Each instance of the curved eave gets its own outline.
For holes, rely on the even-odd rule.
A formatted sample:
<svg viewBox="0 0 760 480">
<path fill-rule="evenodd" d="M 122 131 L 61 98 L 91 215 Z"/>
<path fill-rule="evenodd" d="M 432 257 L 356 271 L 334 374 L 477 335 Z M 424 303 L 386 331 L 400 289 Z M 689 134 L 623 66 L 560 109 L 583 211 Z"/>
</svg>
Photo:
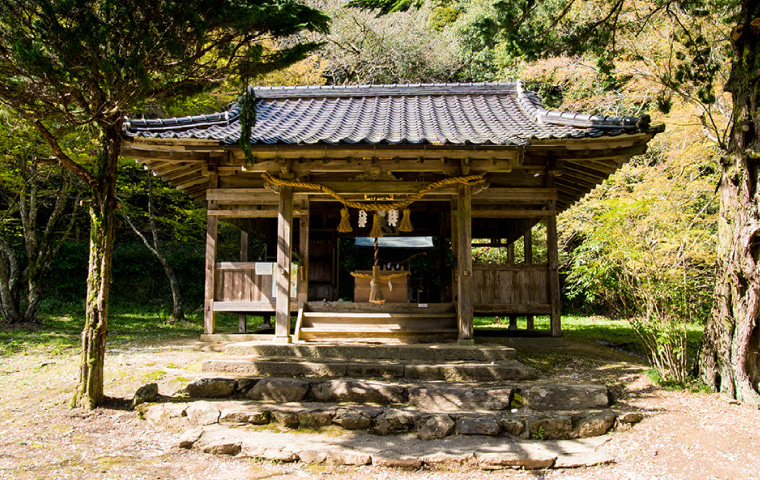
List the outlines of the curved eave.
<svg viewBox="0 0 760 480">
<path fill-rule="evenodd" d="M 125 138 L 122 156 L 134 158 L 165 181 L 195 199 L 204 201 L 209 187 L 210 173 L 260 179 L 260 173 L 280 174 L 284 161 L 289 161 L 294 172 L 299 175 L 314 171 L 365 172 L 371 163 L 385 171 L 406 171 L 437 172 L 446 175 L 458 175 L 465 161 L 470 172 L 509 172 L 516 168 L 538 168 L 555 173 L 555 183 L 558 190 L 557 211 L 563 211 L 582 198 L 607 178 L 632 157 L 644 153 L 649 140 L 664 128 L 660 124 L 638 133 L 588 138 L 531 140 L 528 146 L 504 145 L 351 144 L 332 145 L 322 144 L 252 144 L 252 151 L 256 161 L 253 166 L 246 163 L 239 145 L 223 145 L 214 140 Z"/>
</svg>

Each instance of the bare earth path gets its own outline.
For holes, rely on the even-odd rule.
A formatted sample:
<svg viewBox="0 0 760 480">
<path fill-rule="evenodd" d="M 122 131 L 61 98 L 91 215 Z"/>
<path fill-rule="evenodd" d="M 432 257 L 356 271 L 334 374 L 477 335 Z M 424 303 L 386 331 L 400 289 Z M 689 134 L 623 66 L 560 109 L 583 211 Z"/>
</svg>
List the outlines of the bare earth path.
<svg viewBox="0 0 760 480">
<path fill-rule="evenodd" d="M 760 412 L 745 406 L 733 404 L 717 395 L 664 391 L 652 385 L 638 360 L 602 347 L 570 342 L 562 349 L 520 352 L 522 360 L 553 375 L 578 380 L 593 379 L 613 385 L 620 404 L 644 412 L 645 419 L 631 430 L 613 433 L 603 447 L 617 458 L 614 464 L 583 469 L 542 471 L 484 470 L 457 471 L 438 469 L 406 470 L 377 467 L 336 467 L 258 462 L 250 459 L 215 456 L 177 448 L 177 434 L 154 427 L 125 407 L 138 386 L 157 380 L 162 394 L 169 394 L 200 373 L 200 361 L 220 354 L 213 349 L 189 339 L 156 345 L 110 345 L 106 366 L 106 393 L 112 398 L 106 406 L 90 413 L 68 409 L 67 402 L 76 380 L 78 358 L 72 349 L 56 354 L 32 351 L 0 359 L 0 479 L 292 479 L 309 478 L 346 479 L 463 479 L 472 480 L 502 478 L 591 479 L 760 479 Z"/>
</svg>

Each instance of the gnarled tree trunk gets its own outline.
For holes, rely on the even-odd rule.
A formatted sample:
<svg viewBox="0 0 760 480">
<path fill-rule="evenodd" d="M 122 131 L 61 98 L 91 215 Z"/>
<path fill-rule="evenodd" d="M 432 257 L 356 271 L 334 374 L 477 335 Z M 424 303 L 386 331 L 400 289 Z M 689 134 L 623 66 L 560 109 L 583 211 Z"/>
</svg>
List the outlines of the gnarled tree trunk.
<svg viewBox="0 0 760 480">
<path fill-rule="evenodd" d="M 700 359 L 700 377 L 719 391 L 746 403 L 759 406 L 758 382 L 760 378 L 760 238 L 760 73 L 760 28 L 751 26 L 751 21 L 760 22 L 760 0 L 744 0 L 742 4 L 743 27 L 735 29 L 733 45 L 735 53 L 727 89 L 732 94 L 734 103 L 734 121 L 729 152 L 723 162 L 723 171 L 719 188 L 721 204 L 718 247 L 719 276 L 716 289 L 716 304 L 705 331 Z"/>
<path fill-rule="evenodd" d="M 108 304 L 110 289 L 112 256 L 115 233 L 115 221 L 116 201 L 115 190 L 118 160 L 121 143 L 121 122 L 103 128 L 101 151 L 94 169 L 97 185 L 91 185 L 93 196 L 89 214 L 91 219 L 89 265 L 87 283 L 85 324 L 82 334 L 82 347 L 79 380 L 75 394 L 72 400 L 72 405 L 92 409 L 101 404 L 104 398 L 103 385 L 104 360 L 106 347 Z"/>
</svg>

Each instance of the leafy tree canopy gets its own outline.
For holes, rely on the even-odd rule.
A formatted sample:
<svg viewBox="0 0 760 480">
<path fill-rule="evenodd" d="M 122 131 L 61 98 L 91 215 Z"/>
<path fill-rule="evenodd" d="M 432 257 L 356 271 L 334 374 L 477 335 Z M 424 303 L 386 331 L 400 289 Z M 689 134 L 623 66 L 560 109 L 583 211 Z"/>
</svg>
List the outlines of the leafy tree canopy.
<svg viewBox="0 0 760 480">
<path fill-rule="evenodd" d="M 80 125 L 95 122 L 99 125 L 118 122 L 123 112 L 137 108 L 146 101 L 158 101 L 208 90 L 229 78 L 238 78 L 243 81 L 289 64 L 303 57 L 317 45 L 311 43 L 298 43 L 272 51 L 265 51 L 260 41 L 268 36 L 283 37 L 305 30 L 327 31 L 328 18 L 317 10 L 290 0 L 234 1 L 204 0 L 190 2 L 178 0 L 159 1 L 143 0 L 9 0 L 0 4 L 0 97 L 13 108 L 34 118 Z"/>
</svg>

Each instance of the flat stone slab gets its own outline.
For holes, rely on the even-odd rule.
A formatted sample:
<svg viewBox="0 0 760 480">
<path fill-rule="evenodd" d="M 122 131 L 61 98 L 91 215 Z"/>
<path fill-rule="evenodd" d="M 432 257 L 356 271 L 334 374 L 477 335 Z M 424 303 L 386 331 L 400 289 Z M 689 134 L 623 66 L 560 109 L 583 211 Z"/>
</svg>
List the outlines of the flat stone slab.
<svg viewBox="0 0 760 480">
<path fill-rule="evenodd" d="M 233 359 L 229 360 L 207 360 L 202 363 L 202 371 L 242 375 L 281 376 L 322 377 L 342 377 L 347 375 L 347 363 L 343 362 L 284 361 L 274 361 L 246 359 Z"/>
<path fill-rule="evenodd" d="M 247 358 L 239 359 L 205 360 L 202 364 L 202 371 L 238 375 L 321 377 L 353 377 L 404 378 L 416 380 L 440 380 L 453 382 L 482 381 L 491 382 L 536 380 L 538 373 L 533 367 L 528 367 L 514 360 L 509 360 L 498 363 L 409 363 L 387 362 L 383 363 L 360 361 L 335 360 L 309 361 L 294 359 L 285 360 L 277 359 L 270 360 Z"/>
<path fill-rule="evenodd" d="M 230 400 L 221 402 L 198 401 L 187 403 L 163 403 L 142 407 L 143 414 L 152 424 L 173 429 L 203 426 L 217 423 L 231 425 L 263 425 L 271 423 L 287 429 L 319 429 L 330 426 L 339 427 L 345 430 L 361 430 L 383 435 L 412 432 L 422 439 L 442 438 L 450 435 L 495 436 L 508 439 L 513 438 L 541 440 L 573 439 L 603 436 L 615 425 L 616 415 L 612 410 L 537 412 L 515 410 L 507 412 L 461 412 L 448 414 L 427 411 L 413 407 L 372 405 L 357 403 L 294 402 L 281 403 L 261 402 L 250 400 Z"/>
<path fill-rule="evenodd" d="M 486 437 L 449 437 L 439 440 L 421 440 L 412 434 L 395 435 L 391 449 L 388 442 L 379 442 L 377 436 L 354 432 L 341 436 L 323 436 L 318 434 L 239 430 L 222 425 L 210 425 L 189 430 L 177 441 L 180 448 L 192 448 L 215 454 L 238 455 L 279 462 L 290 462 L 323 463 L 337 465 L 372 465 L 399 468 L 416 468 L 426 465 L 443 465 L 487 469 L 517 468 L 522 469 L 571 468 L 612 462 L 612 457 L 602 448 L 606 439 L 567 440 L 543 442 Z"/>
<path fill-rule="evenodd" d="M 313 383 L 311 387 L 312 394 L 317 401 L 324 402 L 348 402 L 382 404 L 387 404 L 402 403 L 406 401 L 406 388 L 400 385 L 362 380 L 332 380 L 324 382 Z"/>
<path fill-rule="evenodd" d="M 440 380 L 452 382 L 485 381 L 489 382 L 508 381 L 519 381 L 534 380 L 538 377 L 538 373 L 534 368 L 526 366 L 516 361 L 488 364 L 412 364 L 406 365 L 404 374 L 405 378 L 417 380 Z"/>
<path fill-rule="evenodd" d="M 603 385 L 587 384 L 562 384 L 543 383 L 539 384 L 527 385 L 520 390 L 524 403 L 531 408 L 537 410 L 576 410 L 602 408 L 609 406 L 609 397 L 607 387 Z"/>
<path fill-rule="evenodd" d="M 321 344 L 296 344 L 278 345 L 267 342 L 250 341 L 228 344 L 224 351 L 229 356 L 284 357 L 307 359 L 323 359 L 352 360 L 356 359 L 375 360 L 410 361 L 441 363 L 456 361 L 487 362 L 502 362 L 516 359 L 516 349 L 507 346 L 497 345 L 460 346 L 456 344 L 402 345 Z"/>
<path fill-rule="evenodd" d="M 481 388 L 466 386 L 439 385 L 419 386 L 409 388 L 409 404 L 428 411 L 449 412 L 457 412 L 463 410 L 504 410 L 510 408 L 514 389 L 506 387 Z"/>
</svg>

